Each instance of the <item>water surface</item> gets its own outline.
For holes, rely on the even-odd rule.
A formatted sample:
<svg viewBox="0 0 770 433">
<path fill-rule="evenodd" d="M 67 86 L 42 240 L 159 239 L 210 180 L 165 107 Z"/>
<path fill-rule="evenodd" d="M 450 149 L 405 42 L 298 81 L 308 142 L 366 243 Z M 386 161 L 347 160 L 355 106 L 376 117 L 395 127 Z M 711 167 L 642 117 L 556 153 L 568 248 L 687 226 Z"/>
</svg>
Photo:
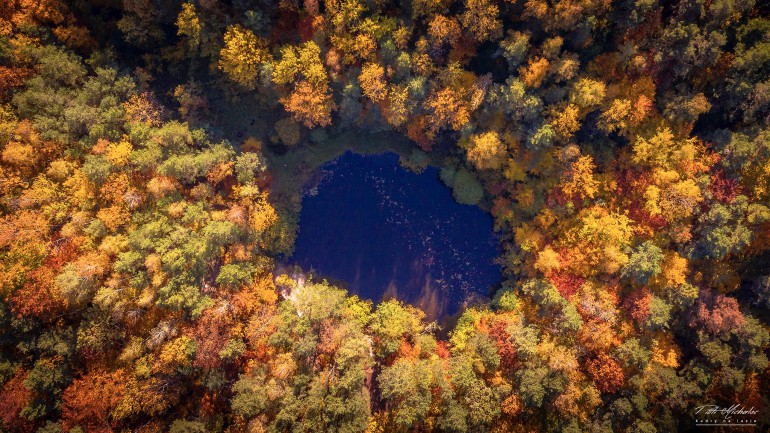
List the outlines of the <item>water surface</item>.
<svg viewBox="0 0 770 433">
<path fill-rule="evenodd" d="M 299 224 L 300 230 L 291 262 L 298 264 L 315 275 L 343 283 L 350 292 L 375 301 L 394 297 L 419 307 L 432 319 L 455 314 L 471 296 L 488 296 L 490 288 L 501 280 L 500 268 L 494 262 L 498 252 L 498 242 L 492 228 L 492 218 L 478 207 L 459 204 L 453 198 L 450 191 L 439 179 L 437 167 L 429 167 L 419 175 L 400 167 L 396 153 L 364 156 L 348 152 L 337 159 L 322 166 L 321 179 L 303 198 Z"/>
</svg>

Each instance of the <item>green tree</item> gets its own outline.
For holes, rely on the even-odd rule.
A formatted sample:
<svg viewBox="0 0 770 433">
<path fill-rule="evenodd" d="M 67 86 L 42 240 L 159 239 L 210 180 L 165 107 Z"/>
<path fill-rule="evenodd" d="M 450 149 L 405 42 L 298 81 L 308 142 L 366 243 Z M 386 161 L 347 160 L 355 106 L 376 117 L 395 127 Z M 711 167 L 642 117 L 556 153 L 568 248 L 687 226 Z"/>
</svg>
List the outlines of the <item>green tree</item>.
<svg viewBox="0 0 770 433">
<path fill-rule="evenodd" d="M 622 275 L 633 280 L 641 285 L 646 285 L 651 278 L 657 276 L 661 271 L 661 265 L 664 257 L 663 251 L 650 241 L 646 241 L 638 246 L 630 256 L 628 262 L 622 270 Z"/>
</svg>

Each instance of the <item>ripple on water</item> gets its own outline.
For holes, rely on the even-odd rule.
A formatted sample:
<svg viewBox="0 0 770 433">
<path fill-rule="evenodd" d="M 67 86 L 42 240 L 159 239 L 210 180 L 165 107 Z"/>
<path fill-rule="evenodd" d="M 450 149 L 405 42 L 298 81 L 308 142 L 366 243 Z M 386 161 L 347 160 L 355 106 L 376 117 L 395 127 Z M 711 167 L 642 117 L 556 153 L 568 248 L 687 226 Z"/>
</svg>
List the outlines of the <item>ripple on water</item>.
<svg viewBox="0 0 770 433">
<path fill-rule="evenodd" d="M 492 228 L 492 217 L 477 207 L 459 204 L 439 178 L 437 168 L 429 167 L 418 175 L 401 167 L 395 153 L 364 156 L 347 152 L 337 159 L 323 166 L 324 174 L 321 180 L 303 200 L 299 223 L 300 229 L 294 254 L 289 261 L 309 270 L 313 269 L 317 276 L 344 283 L 350 292 L 374 301 L 394 297 L 420 307 L 433 319 L 455 314 L 471 295 L 487 296 L 491 287 L 501 280 L 500 267 L 493 262 L 498 253 L 498 242 Z"/>
</svg>

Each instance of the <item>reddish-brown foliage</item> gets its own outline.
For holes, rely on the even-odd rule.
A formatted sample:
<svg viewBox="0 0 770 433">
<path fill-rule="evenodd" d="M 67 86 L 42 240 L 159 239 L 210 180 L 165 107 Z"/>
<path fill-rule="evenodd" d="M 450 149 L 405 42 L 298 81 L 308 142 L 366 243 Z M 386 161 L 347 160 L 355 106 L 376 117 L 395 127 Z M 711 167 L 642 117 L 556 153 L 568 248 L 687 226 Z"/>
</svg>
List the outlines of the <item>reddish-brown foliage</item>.
<svg viewBox="0 0 770 433">
<path fill-rule="evenodd" d="M 625 40 L 640 41 L 652 37 L 655 33 L 660 31 L 660 27 L 662 19 L 662 8 L 656 8 L 649 11 L 641 24 L 628 30 L 624 38 Z"/>
<path fill-rule="evenodd" d="M 49 320 L 54 317 L 66 307 L 66 302 L 55 293 L 53 283 L 58 271 L 51 267 L 44 266 L 28 273 L 26 282 L 20 289 L 14 292 L 10 300 L 11 308 L 14 314 L 20 318 L 25 316 L 37 318 L 43 320 Z"/>
<path fill-rule="evenodd" d="M 197 347 L 196 356 L 193 366 L 209 370 L 219 367 L 221 362 L 219 355 L 226 345 L 230 337 L 230 329 L 232 324 L 227 313 L 219 311 L 219 308 L 209 308 L 202 316 L 199 320 L 195 333 L 195 338 L 197 342 Z"/>
<path fill-rule="evenodd" d="M 509 199 L 502 197 L 498 197 L 493 200 L 493 205 L 490 212 L 496 220 L 502 221 L 513 216 L 512 203 Z"/>
<path fill-rule="evenodd" d="M 411 121 L 407 126 L 407 136 L 421 147 L 424 151 L 428 152 L 432 149 L 431 143 L 431 139 L 427 133 L 428 122 L 426 117 L 422 116 L 418 116 Z"/>
<path fill-rule="evenodd" d="M 690 321 L 690 326 L 698 328 L 704 328 L 709 332 L 714 334 L 721 333 L 725 333 L 738 328 L 742 326 L 744 322 L 743 316 L 739 309 L 739 305 L 736 299 L 725 296 L 711 289 L 702 289 L 695 305 Z"/>
<path fill-rule="evenodd" d="M 444 341 L 439 341 L 437 344 L 436 351 L 436 355 L 443 359 L 448 359 L 450 355 L 450 352 L 446 342 Z"/>
<path fill-rule="evenodd" d="M 729 203 L 733 201 L 737 195 L 741 194 L 741 188 L 737 180 L 728 178 L 723 170 L 718 170 L 713 174 L 711 176 L 711 181 L 709 185 L 709 189 L 717 200 L 725 203 Z"/>
<path fill-rule="evenodd" d="M 650 307 L 652 298 L 652 294 L 646 289 L 641 289 L 636 291 L 626 298 L 623 304 L 623 306 L 629 316 L 630 316 L 639 324 L 646 322 L 650 313 Z"/>
<path fill-rule="evenodd" d="M 625 170 L 617 176 L 618 189 L 616 197 L 628 200 L 630 201 L 624 207 L 628 209 L 628 217 L 641 224 L 649 226 L 652 230 L 657 231 L 663 228 L 668 224 L 665 218 L 662 214 L 656 215 L 651 214 L 645 209 L 644 192 L 653 182 L 651 173 L 645 173 L 635 170 Z"/>
<path fill-rule="evenodd" d="M 587 361 L 586 366 L 586 372 L 593 380 L 597 388 L 604 393 L 614 393 L 622 386 L 625 380 L 624 372 L 618 362 L 606 354 L 602 353 L 595 358 Z"/>
<path fill-rule="evenodd" d="M 768 389 L 762 387 L 761 381 L 756 373 L 752 373 L 747 376 L 743 388 L 735 397 L 733 401 L 737 404 L 741 404 L 747 407 L 753 407 L 761 413 L 762 413 L 765 405 L 762 396 L 762 389 Z"/>
<path fill-rule="evenodd" d="M 504 321 L 495 321 L 489 331 L 489 336 L 494 340 L 497 347 L 498 354 L 500 355 L 502 368 L 510 371 L 515 369 L 517 364 L 516 353 L 516 349 L 511 341 L 511 337 L 505 329 L 506 325 Z"/>
<path fill-rule="evenodd" d="M 51 320 L 66 307 L 66 302 L 55 293 L 53 285 L 54 279 L 63 265 L 72 261 L 78 256 L 80 243 L 79 239 L 72 240 L 59 237 L 55 235 L 52 244 L 54 246 L 51 253 L 39 268 L 28 272 L 25 284 L 10 297 L 11 311 L 19 317 L 30 316 L 43 320 Z"/>
<path fill-rule="evenodd" d="M 22 86 L 30 73 L 30 70 L 26 68 L 9 68 L 4 66 L 0 66 L 0 100 L 6 99 L 9 95 L 12 89 Z"/>
<path fill-rule="evenodd" d="M 79 238 L 74 239 L 60 238 L 58 233 L 53 236 L 52 242 L 54 246 L 51 253 L 45 262 L 44 267 L 48 267 L 57 271 L 61 269 L 63 265 L 75 260 L 80 252 L 79 249 L 83 239 Z"/>
<path fill-rule="evenodd" d="M 585 282 L 585 278 L 566 272 L 552 272 L 547 275 L 548 279 L 552 282 L 562 296 L 571 301 L 572 296 L 576 293 Z M 567 256 L 563 255 L 561 256 L 565 257 Z"/>
<path fill-rule="evenodd" d="M 28 420 L 20 416 L 20 411 L 31 402 L 32 396 L 32 392 L 25 387 L 24 384 L 27 374 L 24 370 L 18 370 L 14 376 L 4 384 L 0 391 L 0 417 L 3 427 L 13 432 L 21 432 L 34 431 L 33 424 Z"/>
<path fill-rule="evenodd" d="M 415 346 L 404 340 L 402 340 L 398 349 L 397 356 L 400 359 L 415 359 L 419 354 L 419 352 Z"/>
<path fill-rule="evenodd" d="M 297 33 L 299 34 L 301 42 L 305 42 L 311 40 L 313 36 L 313 23 L 314 17 L 309 15 L 299 20 L 297 24 Z"/>
<path fill-rule="evenodd" d="M 72 428 L 79 426 L 89 432 L 112 432 L 114 427 L 111 423 L 110 413 L 121 401 L 125 387 L 125 378 L 122 371 L 114 372 L 95 371 L 88 373 L 82 377 L 73 381 L 71 385 L 65 390 L 62 396 L 62 426 L 64 431 L 68 431 Z"/>
<path fill-rule="evenodd" d="M 207 390 L 202 397 L 198 406 L 199 415 L 203 418 L 210 418 L 214 417 L 218 414 L 228 411 L 228 402 L 219 392 Z"/>
</svg>

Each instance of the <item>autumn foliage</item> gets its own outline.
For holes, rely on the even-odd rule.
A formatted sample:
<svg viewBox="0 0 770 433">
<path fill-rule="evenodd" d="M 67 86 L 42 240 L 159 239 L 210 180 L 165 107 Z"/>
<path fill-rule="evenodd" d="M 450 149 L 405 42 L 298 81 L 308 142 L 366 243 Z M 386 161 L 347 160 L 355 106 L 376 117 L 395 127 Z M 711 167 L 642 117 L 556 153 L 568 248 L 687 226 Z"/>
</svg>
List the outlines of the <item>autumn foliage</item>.
<svg viewBox="0 0 770 433">
<path fill-rule="evenodd" d="M 770 12 L 763 1 L 730 1 L 480 0 L 216 2 L 0 0 L 0 430 L 11 432 L 502 432 L 659 432 L 692 430 L 696 405 L 768 407 L 769 370 L 770 246 Z M 361 152 L 383 151 L 369 142 L 374 133 L 411 168 L 439 165 L 442 180 L 458 202 L 488 210 L 499 238 L 503 278 L 497 286 L 468 289 L 492 296 L 469 300 L 457 318 L 428 324 L 423 311 L 394 299 L 377 303 L 361 299 L 305 270 L 283 266 L 296 237 L 303 185 L 313 168 L 343 151 L 352 138 Z M 769 428 L 763 411 L 756 431 Z"/>
</svg>

